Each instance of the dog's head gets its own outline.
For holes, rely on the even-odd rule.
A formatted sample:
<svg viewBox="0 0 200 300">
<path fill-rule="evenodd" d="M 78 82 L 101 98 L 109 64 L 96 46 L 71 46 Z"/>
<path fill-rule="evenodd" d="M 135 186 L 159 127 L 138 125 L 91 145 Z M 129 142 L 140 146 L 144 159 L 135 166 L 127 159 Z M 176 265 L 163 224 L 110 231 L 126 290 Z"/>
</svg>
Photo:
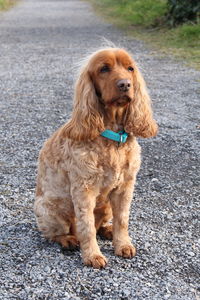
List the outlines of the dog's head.
<svg viewBox="0 0 200 300">
<path fill-rule="evenodd" d="M 157 131 L 157 126 L 152 117 L 150 99 L 146 90 L 145 83 L 141 75 L 135 62 L 125 50 L 116 48 L 112 48 L 98 51 L 91 55 L 84 67 L 82 68 L 75 87 L 75 103 L 71 121 L 66 125 L 65 130 L 68 137 L 75 140 L 91 140 L 97 137 L 105 129 L 104 112 L 123 108 L 125 113 L 124 114 L 123 126 L 126 132 L 132 133 L 136 136 L 149 137 L 156 135 Z"/>
<path fill-rule="evenodd" d="M 93 82 L 95 89 L 97 95 L 106 107 L 111 106 L 124 106 L 134 100 L 134 85 L 135 81 L 134 79 L 135 75 L 134 72 L 135 64 L 126 51 L 119 49 L 114 50 L 103 50 L 96 54 L 90 61 L 88 72 L 89 72 L 92 83 Z"/>
</svg>

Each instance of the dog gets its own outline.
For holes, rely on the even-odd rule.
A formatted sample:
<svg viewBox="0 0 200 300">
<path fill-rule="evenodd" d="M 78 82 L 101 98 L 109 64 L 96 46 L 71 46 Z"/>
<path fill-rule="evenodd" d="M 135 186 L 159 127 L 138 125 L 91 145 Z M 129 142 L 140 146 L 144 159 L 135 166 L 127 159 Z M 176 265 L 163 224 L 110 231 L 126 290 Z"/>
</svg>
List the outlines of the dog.
<svg viewBox="0 0 200 300">
<path fill-rule="evenodd" d="M 113 240 L 115 254 L 127 258 L 132 258 L 136 253 L 136 249 L 132 244 L 128 232 L 128 226 L 130 207 L 137 173 L 141 163 L 140 146 L 135 138 L 140 137 L 147 138 L 156 136 L 158 127 L 153 117 L 150 98 L 148 94 L 144 80 L 135 62 L 124 49 L 116 48 L 105 48 L 97 51 L 88 58 L 82 67 L 75 85 L 74 106 L 71 119 L 54 133 L 44 144 L 39 155 L 36 196 L 34 210 L 39 229 L 47 239 L 59 243 L 66 248 L 80 247 L 84 264 L 97 268 L 102 268 L 106 266 L 107 260 L 100 250 L 96 238 L 96 233 L 102 237 Z"/>
</svg>

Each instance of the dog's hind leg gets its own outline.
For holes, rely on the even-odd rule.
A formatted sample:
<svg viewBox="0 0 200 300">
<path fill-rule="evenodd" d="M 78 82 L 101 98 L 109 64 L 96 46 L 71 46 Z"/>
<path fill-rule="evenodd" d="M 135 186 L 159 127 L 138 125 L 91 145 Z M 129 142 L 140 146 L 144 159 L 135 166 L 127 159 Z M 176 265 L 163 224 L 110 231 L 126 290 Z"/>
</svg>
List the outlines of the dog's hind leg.
<svg viewBox="0 0 200 300">
<path fill-rule="evenodd" d="M 95 217 L 95 226 L 97 230 L 97 234 L 102 238 L 110 240 L 112 240 L 113 237 L 112 232 L 112 226 L 109 222 L 112 218 L 112 211 L 110 203 L 109 202 L 99 207 L 96 207 L 94 211 Z"/>
<path fill-rule="evenodd" d="M 57 198 L 45 198 L 45 196 L 37 196 L 35 202 L 34 209 L 39 230 L 43 233 L 44 237 L 52 241 L 58 242 L 62 247 L 67 248 L 75 248 L 79 245 L 78 241 L 76 237 L 75 226 L 75 218 L 73 212 L 73 207 L 70 207 L 72 209 L 69 209 L 69 201 L 67 199 Z"/>
<path fill-rule="evenodd" d="M 43 154 L 41 151 L 38 169 L 37 183 L 36 190 L 36 198 L 34 206 L 34 210 L 39 230 L 42 232 L 43 236 L 52 241 L 58 242 L 62 247 L 69 248 L 73 248 L 77 246 L 78 242 L 76 236 L 75 221 L 75 217 L 73 204 L 70 195 L 69 185 L 69 181 L 66 173 L 58 169 L 57 170 L 50 167 L 47 162 L 43 160 Z"/>
</svg>

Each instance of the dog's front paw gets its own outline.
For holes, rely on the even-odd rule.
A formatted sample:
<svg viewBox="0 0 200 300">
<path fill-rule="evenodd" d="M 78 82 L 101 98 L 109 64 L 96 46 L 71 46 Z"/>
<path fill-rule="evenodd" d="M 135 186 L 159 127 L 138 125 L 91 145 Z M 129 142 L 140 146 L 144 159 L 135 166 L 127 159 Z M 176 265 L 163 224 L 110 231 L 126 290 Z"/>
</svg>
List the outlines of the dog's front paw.
<svg viewBox="0 0 200 300">
<path fill-rule="evenodd" d="M 131 258 L 135 256 L 136 254 L 136 248 L 131 244 L 124 244 L 126 245 L 121 245 L 116 247 L 115 250 L 115 255 L 124 257 L 125 258 Z"/>
<path fill-rule="evenodd" d="M 90 256 L 84 258 L 84 264 L 90 266 L 91 266 L 96 269 L 100 269 L 105 267 L 107 263 L 107 259 L 101 254 L 94 254 Z"/>
</svg>

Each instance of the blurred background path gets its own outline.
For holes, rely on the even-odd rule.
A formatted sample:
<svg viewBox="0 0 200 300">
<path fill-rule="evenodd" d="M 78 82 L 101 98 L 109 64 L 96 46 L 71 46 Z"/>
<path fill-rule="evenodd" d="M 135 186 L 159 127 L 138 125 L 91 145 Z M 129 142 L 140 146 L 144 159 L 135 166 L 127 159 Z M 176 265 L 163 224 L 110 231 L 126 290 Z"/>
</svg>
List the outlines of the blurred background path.
<svg viewBox="0 0 200 300">
<path fill-rule="evenodd" d="M 142 42 L 126 36 L 121 32 L 95 15 L 90 6 L 83 1 L 39 0 L 28 0 L 20 2 L 8 12 L 0 13 L 0 145 L 1 149 L 0 176 L 0 256 L 1 260 L 0 271 L 0 300 L 23 299 L 145 299 L 196 300 L 200 298 L 199 275 L 199 188 L 200 184 L 199 173 L 199 72 L 185 66 L 168 57 L 164 57 L 148 48 Z M 143 163 L 139 175 L 130 218 L 130 234 L 138 250 L 137 256 L 131 260 L 114 257 L 111 242 L 98 240 L 102 250 L 109 260 L 107 268 L 100 271 L 91 269 L 82 265 L 79 252 L 63 252 L 58 245 L 45 241 L 37 230 L 32 208 L 33 206 L 37 157 L 44 140 L 71 115 L 74 76 L 76 69 L 76 63 L 89 53 L 101 46 L 104 37 L 131 52 L 141 68 L 151 94 L 156 118 L 160 126 L 160 132 L 157 138 L 139 141 L 143 148 Z"/>
</svg>

